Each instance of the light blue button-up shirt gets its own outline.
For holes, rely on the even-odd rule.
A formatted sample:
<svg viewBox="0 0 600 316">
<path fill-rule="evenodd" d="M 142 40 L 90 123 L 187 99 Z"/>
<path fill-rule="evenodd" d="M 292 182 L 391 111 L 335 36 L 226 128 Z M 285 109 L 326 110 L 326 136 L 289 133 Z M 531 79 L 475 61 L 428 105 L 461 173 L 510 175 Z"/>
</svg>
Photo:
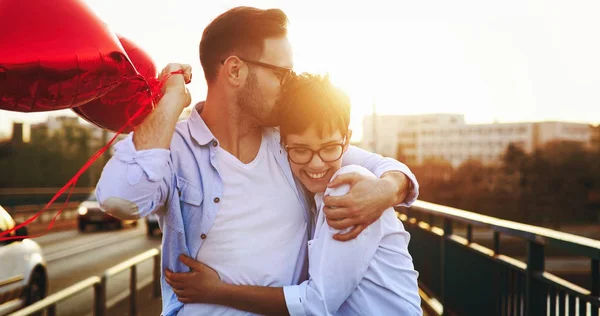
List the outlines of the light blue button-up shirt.
<svg viewBox="0 0 600 316">
<path fill-rule="evenodd" d="M 201 102 L 192 113 L 189 118 L 178 123 L 169 150 L 163 149 L 136 150 L 132 140 L 132 134 L 115 145 L 116 152 L 104 168 L 96 190 L 98 199 L 106 211 L 119 218 L 138 219 L 154 213 L 158 215 L 160 227 L 163 233 L 162 256 L 162 269 L 167 268 L 175 272 L 185 272 L 189 269 L 178 260 L 180 253 L 195 258 L 204 240 L 203 236 L 209 232 L 214 222 L 219 206 L 215 199 L 221 197 L 223 192 L 223 185 L 218 171 L 215 154 L 219 144 L 198 113 L 202 107 Z M 352 146 L 343 157 L 343 163 L 361 165 L 379 177 L 389 171 L 401 171 L 412 180 L 414 188 L 402 205 L 410 205 L 416 200 L 418 193 L 418 184 L 414 176 L 407 166 L 393 159 L 383 157 Z M 298 223 L 310 228 L 311 218 L 310 206 L 313 202 L 308 200 L 300 183 L 293 177 L 286 154 L 281 145 L 279 131 L 275 128 L 268 128 L 263 134 L 271 150 L 275 154 L 279 169 L 272 172 L 283 172 L 304 210 L 304 223 Z M 167 316 L 176 315 L 182 306 L 172 288 L 167 284 L 163 273 L 161 280 L 163 310 L 162 315 Z M 298 284 L 307 279 L 307 253 L 306 242 L 303 242 L 294 267 L 288 267 L 294 271 L 292 284 Z M 257 192 L 257 199 L 265 198 L 270 192 Z M 265 264 L 271 264 L 269 258 L 265 257 Z M 308 242 L 308 232 L 304 237 Z"/>
</svg>

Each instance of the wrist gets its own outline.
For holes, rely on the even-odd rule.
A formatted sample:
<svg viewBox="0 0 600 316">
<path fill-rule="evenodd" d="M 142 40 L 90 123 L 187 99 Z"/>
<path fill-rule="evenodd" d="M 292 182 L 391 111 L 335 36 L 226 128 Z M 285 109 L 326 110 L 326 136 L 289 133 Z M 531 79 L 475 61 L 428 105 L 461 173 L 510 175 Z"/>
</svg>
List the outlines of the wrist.
<svg viewBox="0 0 600 316">
<path fill-rule="evenodd" d="M 379 179 L 380 187 L 380 193 L 381 191 L 383 196 L 382 200 L 383 208 L 384 210 L 394 205 L 398 192 L 398 188 L 397 183 L 388 177 L 384 177 Z"/>
<path fill-rule="evenodd" d="M 213 288 L 208 291 L 211 294 L 208 294 L 208 303 L 219 305 L 223 305 L 223 306 L 227 305 L 226 302 L 230 300 L 232 296 L 231 292 L 234 287 L 233 285 L 222 282 L 218 282 Z"/>
<path fill-rule="evenodd" d="M 381 179 L 384 184 L 385 188 L 383 192 L 385 192 L 387 198 L 386 200 L 388 204 L 386 208 L 393 207 L 398 204 L 401 203 L 405 196 L 405 192 L 402 191 L 409 186 L 407 185 L 410 181 L 407 176 L 403 173 L 399 172 L 389 172 L 383 175 L 382 175 Z"/>
<path fill-rule="evenodd" d="M 190 103 L 187 100 L 187 96 L 174 92 L 166 91 L 162 96 L 158 102 L 157 105 L 158 108 L 164 108 L 169 109 L 169 112 L 175 113 L 179 116 L 183 110 Z"/>
</svg>

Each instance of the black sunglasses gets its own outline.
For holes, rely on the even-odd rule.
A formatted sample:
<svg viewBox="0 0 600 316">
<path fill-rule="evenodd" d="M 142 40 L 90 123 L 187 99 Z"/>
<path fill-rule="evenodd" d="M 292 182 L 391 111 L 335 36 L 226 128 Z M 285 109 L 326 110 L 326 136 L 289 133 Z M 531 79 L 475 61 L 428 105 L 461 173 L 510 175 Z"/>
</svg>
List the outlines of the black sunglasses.
<svg viewBox="0 0 600 316">
<path fill-rule="evenodd" d="M 295 76 L 295 73 L 292 68 L 281 67 L 274 65 L 258 61 L 251 60 L 236 56 L 239 59 L 247 63 L 262 67 L 271 70 L 273 70 L 276 75 L 279 79 L 281 85 L 285 84 L 289 79 Z M 226 59 L 221 61 L 223 65 Z"/>
</svg>

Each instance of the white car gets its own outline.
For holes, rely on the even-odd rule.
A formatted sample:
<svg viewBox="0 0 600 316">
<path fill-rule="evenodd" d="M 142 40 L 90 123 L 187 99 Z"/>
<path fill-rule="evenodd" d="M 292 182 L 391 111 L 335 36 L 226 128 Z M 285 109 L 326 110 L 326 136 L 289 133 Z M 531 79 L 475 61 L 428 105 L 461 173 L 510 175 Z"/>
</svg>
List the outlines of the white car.
<svg viewBox="0 0 600 316">
<path fill-rule="evenodd" d="M 46 262 L 43 257 L 41 248 L 35 241 L 28 239 L 15 239 L 17 240 L 0 241 L 0 315 L 5 315 L 11 312 L 29 305 L 42 299 L 47 295 L 48 285 L 48 280 Z M 0 233 L 13 228 L 16 224 L 8 212 L 0 206 Z M 19 236 L 23 237 L 28 235 L 26 227 L 23 227 L 6 236 Z"/>
</svg>

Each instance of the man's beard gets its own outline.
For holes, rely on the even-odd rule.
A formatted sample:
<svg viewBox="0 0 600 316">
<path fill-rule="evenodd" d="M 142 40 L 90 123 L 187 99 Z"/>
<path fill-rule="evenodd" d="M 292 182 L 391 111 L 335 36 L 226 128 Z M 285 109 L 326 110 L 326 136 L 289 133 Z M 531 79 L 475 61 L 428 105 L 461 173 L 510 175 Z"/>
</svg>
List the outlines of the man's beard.
<svg viewBox="0 0 600 316">
<path fill-rule="evenodd" d="M 279 120 L 278 114 L 275 107 L 270 108 L 258 86 L 258 78 L 254 72 L 250 72 L 245 82 L 244 89 L 239 92 L 236 102 L 241 113 L 249 115 L 260 124 L 259 125 L 263 127 L 271 127 L 278 126 Z"/>
</svg>

